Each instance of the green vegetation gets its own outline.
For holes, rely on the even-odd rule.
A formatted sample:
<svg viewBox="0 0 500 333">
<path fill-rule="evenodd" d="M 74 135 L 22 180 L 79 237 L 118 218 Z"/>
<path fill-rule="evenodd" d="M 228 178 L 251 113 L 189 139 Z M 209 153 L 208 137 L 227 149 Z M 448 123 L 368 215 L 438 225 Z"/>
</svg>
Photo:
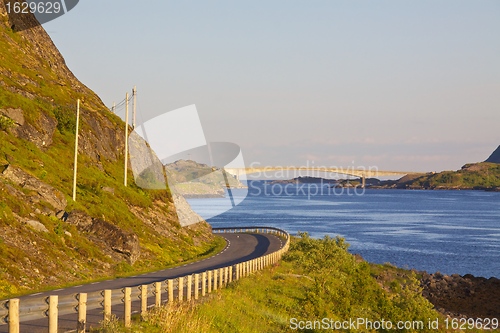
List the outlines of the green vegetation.
<svg viewBox="0 0 500 333">
<path fill-rule="evenodd" d="M 421 289 L 414 273 L 397 269 L 391 266 L 372 265 L 353 256 L 347 250 L 348 246 L 342 238 L 311 239 L 307 234 L 301 234 L 299 239 L 293 239 L 290 249 L 280 264 L 242 279 L 215 293 L 199 303 L 175 303 L 152 311 L 142 322 L 137 319 L 132 330 L 127 330 L 117 321 L 105 324 L 100 331 L 105 332 L 215 332 L 291 332 L 291 319 L 295 317 L 298 321 L 330 319 L 336 321 L 363 318 L 373 321 L 390 321 L 395 325 L 400 321 L 423 322 L 426 326 L 430 320 L 441 318 L 428 301 L 421 296 Z M 401 332 L 408 331 L 436 331 L 425 329 L 392 330 Z M 325 331 L 317 328 L 297 331 L 320 332 Z M 370 332 L 390 330 L 364 330 L 362 326 L 359 331 Z M 378 279 L 383 274 L 383 280 Z"/>
<path fill-rule="evenodd" d="M 409 187 L 419 187 L 435 189 L 452 189 L 456 188 L 465 189 L 485 189 L 500 188 L 500 164 L 481 162 L 483 163 L 468 164 L 464 165 L 461 170 L 453 171 L 445 171 L 434 174 L 427 174 L 417 178 L 406 184 Z"/>
<path fill-rule="evenodd" d="M 0 115 L 0 130 L 5 131 L 7 130 L 14 125 L 14 121 L 11 119 L 2 115 Z"/>
<path fill-rule="evenodd" d="M 6 116 L 0 114 L 0 173 L 9 165 L 22 170 L 61 192 L 68 204 L 64 209 L 68 213 L 76 210 L 117 227 L 125 233 L 137 235 L 140 253 L 134 262 L 111 248 L 107 241 L 55 217 L 58 210 L 39 196 L 37 191 L 0 176 L 0 299 L 37 291 L 113 277 L 151 271 L 208 256 L 224 247 L 224 240 L 211 235 L 209 226 L 204 222 L 183 229 L 179 224 L 168 189 L 144 190 L 135 185 L 131 172 L 127 188 L 123 184 L 123 153 L 124 123 L 115 115 L 110 113 L 95 94 L 76 79 L 67 68 L 48 37 L 41 28 L 15 33 L 10 28 L 7 15 L 0 15 L 0 108 L 23 119 L 21 124 Z M 77 201 L 72 200 L 72 184 L 77 98 L 81 99 L 80 138 L 80 152 L 78 160 Z M 32 222 L 43 231 L 37 230 L 26 222 Z"/>
</svg>

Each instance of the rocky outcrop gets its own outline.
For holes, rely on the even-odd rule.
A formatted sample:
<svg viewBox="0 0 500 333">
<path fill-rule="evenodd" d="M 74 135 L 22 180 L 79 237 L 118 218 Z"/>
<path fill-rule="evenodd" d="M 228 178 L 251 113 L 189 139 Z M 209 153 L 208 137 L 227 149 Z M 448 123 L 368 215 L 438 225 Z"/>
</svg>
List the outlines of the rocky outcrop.
<svg viewBox="0 0 500 333">
<path fill-rule="evenodd" d="M 494 163 L 499 163 L 500 165 L 500 146 L 498 146 L 498 147 L 489 157 L 485 162 Z"/>
<path fill-rule="evenodd" d="M 449 275 L 444 275 L 438 272 L 434 274 L 423 273 L 421 281 L 423 289 L 423 294 L 436 308 L 439 311 L 446 315 L 457 317 L 463 316 L 467 317 L 496 318 L 500 318 L 500 280 L 493 277 L 488 279 L 481 277 L 475 277 L 469 274 L 462 276 L 457 274 Z"/>
<path fill-rule="evenodd" d="M 19 120 L 22 120 L 22 124 L 18 123 L 15 119 L 11 118 L 19 125 L 15 126 L 11 131 L 14 135 L 18 137 L 34 143 L 38 148 L 46 147 L 51 145 L 53 140 L 53 136 L 57 125 L 57 121 L 55 119 L 48 116 L 45 113 L 41 112 L 37 121 L 38 126 L 36 127 L 27 122 L 24 122 L 24 117 L 18 117 Z M 16 109 L 19 110 L 18 115 L 22 115 L 22 109 Z"/>
<path fill-rule="evenodd" d="M 19 168 L 9 165 L 3 171 L 0 176 L 8 180 L 15 185 L 19 186 L 20 188 L 28 190 L 27 193 L 15 190 L 13 187 L 9 187 L 9 192 L 15 192 L 15 195 L 21 200 L 35 204 L 44 201 L 48 203 L 54 208 L 50 215 L 54 215 L 58 212 L 65 209 L 67 202 L 65 196 L 62 192 L 47 184 Z"/>
<path fill-rule="evenodd" d="M 132 264 L 140 257 L 141 252 L 138 238 L 135 234 L 127 232 L 112 224 L 101 219 L 93 218 L 81 211 L 74 211 L 69 213 L 66 222 L 75 225 L 79 230 L 88 234 L 97 242 L 102 244 L 115 252 L 123 256 Z"/>
<path fill-rule="evenodd" d="M 9 131 L 16 136 L 32 142 L 40 148 L 48 147 L 52 144 L 54 132 L 58 124 L 53 111 L 61 107 L 65 114 L 76 113 L 76 101 L 78 97 L 81 101 L 80 138 L 79 151 L 98 162 L 103 158 L 115 160 L 123 156 L 124 136 L 124 127 L 116 127 L 121 121 L 106 109 L 99 97 L 78 80 L 68 68 L 63 57 L 55 46 L 50 37 L 42 27 L 33 23 L 37 20 L 31 15 L 27 14 L 17 15 L 13 13 L 8 16 L 4 1 L 0 1 L 0 17 L 5 18 L 0 21 L 0 38 L 3 42 L 0 57 L 0 86 L 3 91 L 17 97 L 21 96 L 28 100 L 16 107 L 0 110 L 0 114 L 13 120 L 16 124 Z M 5 61 L 15 59 L 15 69 L 10 62 Z M 10 56 L 6 59 L 2 57 L 4 53 Z M 48 86 L 54 87 L 50 89 L 44 88 Z M 11 31 L 16 31 L 13 37 Z M 12 4 L 14 0 L 7 0 Z M 33 28 L 24 29 L 28 26 Z"/>
</svg>

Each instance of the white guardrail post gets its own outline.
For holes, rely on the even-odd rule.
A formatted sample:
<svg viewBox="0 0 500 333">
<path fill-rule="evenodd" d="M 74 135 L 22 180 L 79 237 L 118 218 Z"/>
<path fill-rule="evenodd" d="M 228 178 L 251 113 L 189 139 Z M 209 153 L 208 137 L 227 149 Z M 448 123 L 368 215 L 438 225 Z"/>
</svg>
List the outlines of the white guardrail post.
<svg viewBox="0 0 500 333">
<path fill-rule="evenodd" d="M 85 333 L 86 331 L 87 306 L 87 293 L 81 293 L 79 294 L 78 295 L 78 318 L 77 329 L 77 333 Z"/>
<path fill-rule="evenodd" d="M 8 303 L 8 315 L 9 333 L 18 333 L 20 332 L 19 313 L 19 299 L 11 299 Z"/>
</svg>

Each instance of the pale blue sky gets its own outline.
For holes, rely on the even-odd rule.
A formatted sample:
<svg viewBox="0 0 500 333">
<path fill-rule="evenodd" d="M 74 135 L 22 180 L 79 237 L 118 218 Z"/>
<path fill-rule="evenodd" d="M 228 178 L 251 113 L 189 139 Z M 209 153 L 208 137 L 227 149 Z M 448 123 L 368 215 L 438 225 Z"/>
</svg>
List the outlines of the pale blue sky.
<svg viewBox="0 0 500 333">
<path fill-rule="evenodd" d="M 500 1 L 469 1 L 313 1 L 145 1 L 85 0 L 66 15 L 44 25 L 75 75 L 98 94 L 108 106 L 123 99 L 126 91 L 137 85 L 139 110 L 143 121 L 176 108 L 196 104 L 208 141 L 232 141 L 241 145 L 246 163 L 258 162 L 262 165 L 304 165 L 308 162 L 326 166 L 377 166 L 381 169 L 432 171 L 460 168 L 464 163 L 484 160 L 500 143 Z"/>
</svg>

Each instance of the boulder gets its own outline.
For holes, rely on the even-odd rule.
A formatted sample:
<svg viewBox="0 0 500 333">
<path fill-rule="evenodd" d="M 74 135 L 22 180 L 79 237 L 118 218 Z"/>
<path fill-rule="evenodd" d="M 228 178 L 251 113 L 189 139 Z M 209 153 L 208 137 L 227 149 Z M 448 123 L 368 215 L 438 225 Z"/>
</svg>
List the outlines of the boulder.
<svg viewBox="0 0 500 333">
<path fill-rule="evenodd" d="M 37 221 L 33 220 L 28 220 L 27 219 L 26 224 L 30 226 L 37 231 L 42 232 L 48 233 L 49 232 L 47 228 L 41 223 Z"/>
<path fill-rule="evenodd" d="M 122 255 L 132 264 L 140 257 L 140 247 L 137 235 L 125 231 L 113 224 L 101 219 L 93 218 L 81 211 L 72 211 L 68 216 L 66 222 L 75 225 L 78 229 L 87 233 L 93 236 L 102 242 L 113 251 Z"/>
<path fill-rule="evenodd" d="M 37 194 L 31 195 L 27 195 L 32 202 L 36 203 L 42 200 L 50 204 L 54 209 L 56 211 L 64 210 L 67 204 L 67 201 L 63 193 L 19 168 L 11 165 L 8 165 L 6 169 L 2 172 L 1 177 L 2 177 L 21 187 L 35 192 Z"/>
</svg>

